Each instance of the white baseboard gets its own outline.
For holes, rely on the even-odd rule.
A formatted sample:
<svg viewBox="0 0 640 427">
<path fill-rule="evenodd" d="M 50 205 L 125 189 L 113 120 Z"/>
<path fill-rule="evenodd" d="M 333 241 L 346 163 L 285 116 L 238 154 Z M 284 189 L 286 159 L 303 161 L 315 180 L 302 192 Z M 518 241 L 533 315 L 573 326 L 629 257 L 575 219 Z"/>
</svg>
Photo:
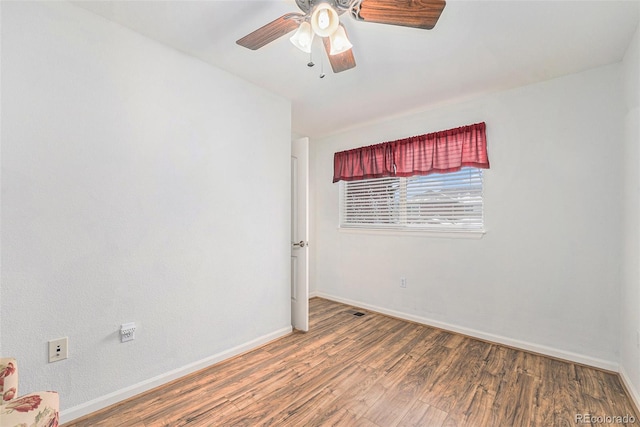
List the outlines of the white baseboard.
<svg viewBox="0 0 640 427">
<path fill-rule="evenodd" d="M 369 310 L 394 317 L 458 333 L 483 340 L 537 353 L 564 360 L 614 372 L 619 372 L 620 367 L 618 363 L 575 353 L 546 346 L 501 336 L 451 324 L 393 310 L 339 297 L 321 292 L 316 291 L 312 294 L 315 296 Z"/>
<path fill-rule="evenodd" d="M 358 301 L 343 298 L 317 291 L 312 291 L 309 297 L 319 297 L 388 315 L 394 317 L 458 333 L 476 338 L 557 358 L 619 373 L 637 408 L 640 408 L 640 395 L 630 380 L 623 367 L 617 363 L 523 341 L 513 339 L 476 330 L 376 306 Z M 292 332 L 292 327 L 287 327 L 263 336 L 246 343 L 160 375 L 62 411 L 60 415 L 61 424 L 69 422 L 169 382 L 212 365 L 256 348 L 271 341 L 282 337 Z"/>
<path fill-rule="evenodd" d="M 152 389 L 209 366 L 259 347 L 269 342 L 282 337 L 292 332 L 292 327 L 288 327 L 276 331 L 225 351 L 216 354 L 141 382 L 84 403 L 80 405 L 61 411 L 60 416 L 60 420 L 61 424 L 69 422 L 122 401 L 129 398 Z"/>
<path fill-rule="evenodd" d="M 637 411 L 640 409 L 640 394 L 627 374 L 624 366 L 620 365 L 619 370 L 619 374 L 624 385 L 631 397 L 635 405 Z"/>
</svg>

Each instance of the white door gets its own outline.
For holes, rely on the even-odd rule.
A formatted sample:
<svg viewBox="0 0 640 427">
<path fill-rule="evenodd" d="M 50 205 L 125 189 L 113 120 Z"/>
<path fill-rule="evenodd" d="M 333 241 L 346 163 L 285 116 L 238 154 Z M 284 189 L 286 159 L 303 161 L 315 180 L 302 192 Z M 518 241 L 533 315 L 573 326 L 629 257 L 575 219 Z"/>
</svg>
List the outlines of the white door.
<svg viewBox="0 0 640 427">
<path fill-rule="evenodd" d="M 309 256 L 308 239 L 308 164 L 309 138 L 303 138 L 292 141 L 291 170 L 291 199 L 292 203 L 291 222 L 291 320 L 293 328 L 307 332 L 309 328 L 308 316 L 309 306 L 309 275 L 308 260 Z"/>
</svg>

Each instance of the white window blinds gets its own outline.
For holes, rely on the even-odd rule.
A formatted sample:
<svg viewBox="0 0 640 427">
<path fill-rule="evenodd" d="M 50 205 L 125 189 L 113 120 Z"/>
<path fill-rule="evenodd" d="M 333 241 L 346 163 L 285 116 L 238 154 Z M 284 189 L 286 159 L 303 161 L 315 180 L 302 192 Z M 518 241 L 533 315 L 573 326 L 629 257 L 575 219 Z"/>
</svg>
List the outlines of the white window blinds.
<svg viewBox="0 0 640 427">
<path fill-rule="evenodd" d="M 466 167 L 457 172 L 400 178 L 395 177 L 341 182 L 341 201 L 340 226 L 344 228 L 362 228 L 458 231 L 482 231 L 484 227 L 483 222 L 483 192 L 482 169 Z"/>
</svg>

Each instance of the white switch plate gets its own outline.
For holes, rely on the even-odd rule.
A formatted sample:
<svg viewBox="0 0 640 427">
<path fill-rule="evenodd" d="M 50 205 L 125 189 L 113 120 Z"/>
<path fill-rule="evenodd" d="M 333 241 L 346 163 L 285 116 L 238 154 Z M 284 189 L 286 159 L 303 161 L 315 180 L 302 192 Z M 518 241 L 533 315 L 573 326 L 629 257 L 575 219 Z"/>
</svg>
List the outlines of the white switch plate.
<svg viewBox="0 0 640 427">
<path fill-rule="evenodd" d="M 52 340 L 48 342 L 49 346 L 49 363 L 50 363 L 66 359 L 68 358 L 68 337 L 64 337 L 58 339 Z"/>
</svg>

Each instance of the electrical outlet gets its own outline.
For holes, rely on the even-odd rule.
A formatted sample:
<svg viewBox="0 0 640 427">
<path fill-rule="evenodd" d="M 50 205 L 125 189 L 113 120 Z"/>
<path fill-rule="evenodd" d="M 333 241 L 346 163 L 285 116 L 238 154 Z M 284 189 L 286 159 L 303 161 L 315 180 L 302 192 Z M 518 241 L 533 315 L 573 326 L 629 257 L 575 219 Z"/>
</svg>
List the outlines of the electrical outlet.
<svg viewBox="0 0 640 427">
<path fill-rule="evenodd" d="M 136 339 L 135 338 L 135 334 L 136 326 L 134 322 L 131 323 L 121 324 L 120 334 L 122 343 Z"/>
<path fill-rule="evenodd" d="M 68 358 L 68 337 L 65 337 L 53 340 L 48 342 L 49 346 L 49 363 L 60 361 Z"/>
<path fill-rule="evenodd" d="M 402 288 L 406 288 L 407 286 L 407 282 L 405 277 L 401 277 L 400 287 Z"/>
</svg>

